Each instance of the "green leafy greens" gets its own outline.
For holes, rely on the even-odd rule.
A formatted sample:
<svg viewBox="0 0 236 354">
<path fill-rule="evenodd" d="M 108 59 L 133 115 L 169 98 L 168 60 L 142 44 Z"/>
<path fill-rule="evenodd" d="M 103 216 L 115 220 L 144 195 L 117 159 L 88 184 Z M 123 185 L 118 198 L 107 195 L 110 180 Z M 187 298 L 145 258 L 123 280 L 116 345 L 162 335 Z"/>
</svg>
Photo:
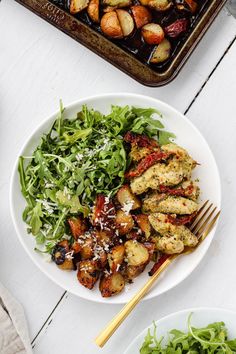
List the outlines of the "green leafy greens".
<svg viewBox="0 0 236 354">
<path fill-rule="evenodd" d="M 153 115 L 161 115 L 157 110 L 149 108 L 142 108 L 111 106 L 111 113 L 105 115 L 84 105 L 75 118 L 66 120 L 63 116 L 64 110 L 61 102 L 59 114 L 50 131 L 42 137 L 41 141 L 32 156 L 21 156 L 19 160 L 19 173 L 22 193 L 28 203 L 22 217 L 28 225 L 28 231 L 35 236 L 38 245 L 45 245 L 44 252 L 51 252 L 52 248 L 60 239 L 70 238 L 66 220 L 71 215 L 81 213 L 87 217 L 97 194 L 114 195 L 124 181 L 124 174 L 129 163 L 123 141 L 124 134 L 129 131 L 160 139 L 162 144 L 167 144 L 174 135 L 163 130 L 164 127 L 160 120 L 154 119 Z M 26 159 L 29 163 L 25 163 Z"/>
<path fill-rule="evenodd" d="M 214 354 L 229 354 L 236 353 L 236 339 L 232 340 L 227 340 L 227 331 L 224 322 L 216 322 L 202 328 L 195 328 L 191 326 L 191 313 L 188 319 L 188 332 L 186 333 L 176 329 L 169 332 L 169 338 L 166 345 L 162 344 L 164 338 L 157 339 L 156 326 L 154 322 L 154 330 L 152 335 L 149 329 L 141 348 L 140 349 L 140 354 Z"/>
</svg>

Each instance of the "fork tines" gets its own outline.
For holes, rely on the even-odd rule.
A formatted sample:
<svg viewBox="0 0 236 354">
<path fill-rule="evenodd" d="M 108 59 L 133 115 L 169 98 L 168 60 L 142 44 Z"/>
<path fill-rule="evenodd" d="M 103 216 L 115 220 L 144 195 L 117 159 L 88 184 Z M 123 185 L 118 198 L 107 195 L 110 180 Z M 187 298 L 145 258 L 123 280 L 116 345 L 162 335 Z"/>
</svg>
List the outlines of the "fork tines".
<svg viewBox="0 0 236 354">
<path fill-rule="evenodd" d="M 220 214 L 219 210 L 216 214 L 217 208 L 218 207 L 214 207 L 213 202 L 212 204 L 211 202 L 209 206 L 209 200 L 207 200 L 201 207 L 198 211 L 198 212 L 191 226 L 190 225 L 190 229 L 198 238 L 202 238 L 204 239 L 208 233 L 209 233 L 215 224 Z"/>
</svg>

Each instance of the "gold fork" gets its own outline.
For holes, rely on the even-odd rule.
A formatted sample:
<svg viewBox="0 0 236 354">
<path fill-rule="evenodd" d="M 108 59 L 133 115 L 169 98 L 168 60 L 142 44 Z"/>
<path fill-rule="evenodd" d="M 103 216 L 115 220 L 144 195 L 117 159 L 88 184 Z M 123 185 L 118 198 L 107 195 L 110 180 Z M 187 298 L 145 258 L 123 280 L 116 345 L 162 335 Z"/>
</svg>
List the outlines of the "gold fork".
<svg viewBox="0 0 236 354">
<path fill-rule="evenodd" d="M 190 227 L 190 230 L 197 236 L 199 241 L 196 247 L 186 247 L 181 254 L 170 255 L 160 266 L 156 271 L 138 292 L 121 310 L 110 322 L 105 328 L 97 337 L 95 341 L 98 346 L 103 347 L 116 330 L 150 289 L 160 275 L 178 256 L 192 253 L 204 240 L 210 232 L 214 226 L 220 214 L 220 211 L 216 212 L 217 208 L 213 207 L 213 203 L 209 203 L 209 201 L 206 201 L 199 210 Z"/>
</svg>

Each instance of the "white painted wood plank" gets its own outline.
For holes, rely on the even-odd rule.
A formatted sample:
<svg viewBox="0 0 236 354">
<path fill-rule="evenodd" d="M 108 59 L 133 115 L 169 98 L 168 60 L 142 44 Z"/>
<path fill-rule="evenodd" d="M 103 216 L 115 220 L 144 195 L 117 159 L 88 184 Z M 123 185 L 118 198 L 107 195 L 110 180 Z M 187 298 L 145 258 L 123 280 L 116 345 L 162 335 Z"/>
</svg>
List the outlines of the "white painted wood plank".
<svg viewBox="0 0 236 354">
<path fill-rule="evenodd" d="M 146 94 L 163 99 L 183 112 L 212 70 L 230 42 L 236 34 L 236 28 L 235 21 L 224 12 L 222 12 L 176 80 L 164 87 L 158 88 L 147 88 L 136 82 L 90 51 L 21 6 L 10 0 L 3 2 L 0 15 L 2 16 L 0 24 L 2 33 L 6 33 L 6 39 L 1 38 L 2 43 L 0 76 L 3 85 L 12 89 L 3 96 L 19 97 L 17 105 L 25 108 L 27 103 L 27 113 L 32 106 L 32 113 L 40 112 L 39 119 L 56 107 L 58 102 L 58 98 L 62 97 L 66 104 L 80 97 L 102 92 L 123 91 Z M 31 130 L 37 118 L 29 122 L 26 133 Z M 12 23 L 9 25 L 9 18 Z"/>
<path fill-rule="evenodd" d="M 0 189 L 1 197 L 0 210 L 1 236 L 0 279 L 24 305 L 29 322 L 32 337 L 36 334 L 63 292 L 43 275 L 28 258 L 17 239 L 10 218 L 8 198 L 10 176 L 14 161 L 21 146 L 29 134 L 40 121 L 57 107 L 58 99 L 62 97 L 65 104 L 84 96 L 101 92 L 124 91 L 142 93 L 163 99 L 183 111 L 185 110 L 221 56 L 236 33 L 236 28 L 234 20 L 222 13 L 195 52 L 177 79 L 171 84 L 165 87 L 157 89 L 147 88 L 137 83 L 101 59 L 12 0 L 0 2 L 0 80 L 1 84 L 0 127 Z M 74 305 L 81 304 L 81 314 L 78 318 L 84 318 L 80 323 L 84 326 L 84 320 L 90 304 L 72 298 L 73 306 L 68 308 L 69 312 L 73 310 Z M 116 312 L 115 308 L 108 308 L 99 314 L 102 318 L 101 326 Z M 98 326 L 93 328 L 94 334 L 100 327 L 100 321 Z M 85 346 L 90 345 L 86 336 Z M 87 304 L 84 314 L 82 307 Z M 203 55 L 207 50 L 207 56 Z"/>
<path fill-rule="evenodd" d="M 145 326 L 149 325 L 152 321 L 172 312 L 185 308 L 202 306 L 223 307 L 236 310 L 235 295 L 236 290 L 235 273 L 235 256 L 236 240 L 235 236 L 236 222 L 236 206 L 235 202 L 236 188 L 236 162 L 234 157 L 236 149 L 236 121 L 235 117 L 236 107 L 235 95 L 236 89 L 236 73 L 235 68 L 236 42 L 223 60 L 214 74 L 208 82 L 188 113 L 188 117 L 202 132 L 207 139 L 215 155 L 221 173 L 223 194 L 222 215 L 216 235 L 207 255 L 190 277 L 177 287 L 166 294 L 147 302 L 140 304 L 113 337 L 104 349 L 103 353 L 121 354 L 129 343 Z M 102 351 L 94 345 L 94 338 L 104 326 L 121 307 L 89 304 L 69 294 L 68 299 L 53 316 L 53 320 L 46 333 L 42 334 L 35 346 L 35 354 L 44 353 L 47 348 L 52 348 L 47 354 L 57 353 L 66 354 L 68 349 L 72 352 L 97 354 Z M 67 342 L 60 338 L 62 327 L 62 322 L 66 332 Z"/>
</svg>

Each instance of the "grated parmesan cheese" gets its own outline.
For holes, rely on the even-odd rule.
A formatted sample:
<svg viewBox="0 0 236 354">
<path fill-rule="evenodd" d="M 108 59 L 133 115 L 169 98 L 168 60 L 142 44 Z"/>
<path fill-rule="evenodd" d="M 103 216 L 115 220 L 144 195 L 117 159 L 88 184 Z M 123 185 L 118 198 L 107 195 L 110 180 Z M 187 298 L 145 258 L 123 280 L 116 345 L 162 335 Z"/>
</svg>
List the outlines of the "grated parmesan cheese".
<svg viewBox="0 0 236 354">
<path fill-rule="evenodd" d="M 128 215 L 132 209 L 134 202 L 135 201 L 128 201 L 130 202 L 126 202 L 122 208 L 120 209 L 123 210 L 126 215 Z"/>
</svg>

